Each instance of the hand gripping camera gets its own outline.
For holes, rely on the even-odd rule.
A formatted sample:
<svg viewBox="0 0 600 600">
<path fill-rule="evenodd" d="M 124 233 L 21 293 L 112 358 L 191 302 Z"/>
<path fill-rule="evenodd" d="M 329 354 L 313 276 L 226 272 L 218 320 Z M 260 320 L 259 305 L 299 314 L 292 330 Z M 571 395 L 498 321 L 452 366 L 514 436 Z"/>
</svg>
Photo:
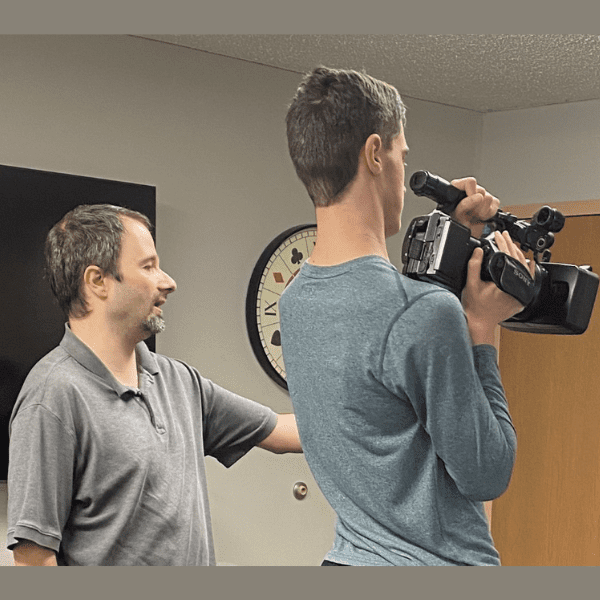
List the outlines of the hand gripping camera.
<svg viewBox="0 0 600 600">
<path fill-rule="evenodd" d="M 501 323 L 504 328 L 522 332 L 554 334 L 582 334 L 587 329 L 598 289 L 599 279 L 589 266 L 577 266 L 550 262 L 551 255 L 549 249 L 554 242 L 554 235 L 563 228 L 566 219 L 558 210 L 545 206 L 534 215 L 530 223 L 518 219 L 514 215 L 500 211 L 487 222 L 486 230 L 480 239 L 471 238 L 470 230 L 449 216 L 466 194 L 443 179 L 424 171 L 417 171 L 410 178 L 410 187 L 416 195 L 428 197 L 438 203 L 437 208 L 428 215 L 415 218 L 409 226 L 403 244 L 402 253 L 403 273 L 409 277 L 441 285 L 459 296 L 466 282 L 468 263 L 474 249 L 480 246 L 484 252 L 480 277 L 486 281 L 493 281 L 499 288 L 517 299 L 525 307 L 520 313 Z M 494 241 L 493 230 L 507 231 L 513 240 L 525 251 L 532 250 L 536 265 L 534 279 L 520 262 L 499 250 Z"/>
</svg>

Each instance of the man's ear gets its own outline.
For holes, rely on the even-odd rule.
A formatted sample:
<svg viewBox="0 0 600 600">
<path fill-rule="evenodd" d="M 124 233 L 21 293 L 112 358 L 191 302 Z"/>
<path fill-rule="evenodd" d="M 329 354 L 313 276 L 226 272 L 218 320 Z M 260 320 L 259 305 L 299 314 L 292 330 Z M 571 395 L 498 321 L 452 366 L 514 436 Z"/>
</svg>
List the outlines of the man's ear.
<svg viewBox="0 0 600 600">
<path fill-rule="evenodd" d="M 104 299 L 106 298 L 108 293 L 107 282 L 104 272 L 98 267 L 94 265 L 89 265 L 84 272 L 83 280 L 84 288 L 88 294 L 91 294 L 99 298 Z"/>
<path fill-rule="evenodd" d="M 381 137 L 377 134 L 371 134 L 367 139 L 364 146 L 364 152 L 366 164 L 370 172 L 374 175 L 381 173 L 383 166 L 381 158 L 381 152 L 383 148 L 383 143 Z"/>
</svg>

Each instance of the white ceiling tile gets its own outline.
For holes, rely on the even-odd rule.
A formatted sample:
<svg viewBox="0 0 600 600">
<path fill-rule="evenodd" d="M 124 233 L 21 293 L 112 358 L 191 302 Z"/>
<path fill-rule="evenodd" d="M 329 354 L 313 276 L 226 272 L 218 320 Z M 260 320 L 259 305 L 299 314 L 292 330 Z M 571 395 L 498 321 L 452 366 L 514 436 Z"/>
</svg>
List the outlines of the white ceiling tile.
<svg viewBox="0 0 600 600">
<path fill-rule="evenodd" d="M 137 36 L 266 65 L 303 74 L 320 64 L 336 68 L 364 69 L 369 74 L 395 85 L 405 98 L 415 98 L 482 112 L 500 111 L 582 101 L 600 98 L 600 36 L 588 34 L 540 34 L 350 35 L 237 35 L 190 35 Z"/>
</svg>

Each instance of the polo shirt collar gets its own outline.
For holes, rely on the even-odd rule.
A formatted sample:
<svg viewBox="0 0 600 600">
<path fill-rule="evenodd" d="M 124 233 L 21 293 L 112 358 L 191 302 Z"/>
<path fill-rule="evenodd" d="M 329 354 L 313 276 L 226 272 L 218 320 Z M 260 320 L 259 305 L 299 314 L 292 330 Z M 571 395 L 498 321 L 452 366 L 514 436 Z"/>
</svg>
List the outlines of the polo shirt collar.
<svg viewBox="0 0 600 600">
<path fill-rule="evenodd" d="M 118 381 L 112 373 L 94 352 L 79 338 L 74 334 L 67 323 L 65 325 L 65 333 L 59 345 L 79 363 L 85 368 L 110 384 L 120 397 L 126 394 L 131 394 L 132 388 L 125 386 Z M 152 376 L 157 375 L 159 371 L 157 362 L 155 357 L 143 341 L 136 345 L 136 352 L 139 367 Z"/>
<path fill-rule="evenodd" d="M 158 365 L 155 354 L 151 352 L 147 345 L 143 342 L 139 342 L 136 347 L 136 351 L 138 358 L 138 363 L 141 368 L 145 370 L 152 375 L 157 375 L 159 371 Z"/>
</svg>

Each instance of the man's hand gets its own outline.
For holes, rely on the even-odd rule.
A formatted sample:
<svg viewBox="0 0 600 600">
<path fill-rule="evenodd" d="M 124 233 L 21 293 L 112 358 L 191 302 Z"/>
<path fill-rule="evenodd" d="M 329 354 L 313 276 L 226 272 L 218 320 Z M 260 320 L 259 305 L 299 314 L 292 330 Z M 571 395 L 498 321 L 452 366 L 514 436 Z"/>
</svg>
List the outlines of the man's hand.
<svg viewBox="0 0 600 600">
<path fill-rule="evenodd" d="M 494 334 L 496 326 L 501 322 L 511 317 L 519 312 L 524 308 L 516 299 L 502 291 L 492 282 L 483 281 L 480 276 L 483 256 L 482 248 L 476 248 L 468 264 L 467 282 L 462 294 L 462 303 L 467 319 L 473 345 L 482 344 L 494 344 Z M 501 235 L 498 231 L 494 233 L 494 240 L 499 250 L 516 259 L 526 266 L 533 278 L 535 275 L 535 262 L 532 260 L 528 262 L 520 248 L 513 242 L 506 230 Z"/>
<path fill-rule="evenodd" d="M 479 238 L 483 232 L 485 226 L 484 222 L 493 217 L 498 211 L 500 204 L 499 200 L 495 197 L 487 192 L 484 188 L 477 184 L 476 179 L 472 177 L 452 180 L 451 184 L 457 188 L 465 191 L 467 195 L 458 205 L 452 216 L 455 220 L 469 228 L 473 237 Z"/>
</svg>

